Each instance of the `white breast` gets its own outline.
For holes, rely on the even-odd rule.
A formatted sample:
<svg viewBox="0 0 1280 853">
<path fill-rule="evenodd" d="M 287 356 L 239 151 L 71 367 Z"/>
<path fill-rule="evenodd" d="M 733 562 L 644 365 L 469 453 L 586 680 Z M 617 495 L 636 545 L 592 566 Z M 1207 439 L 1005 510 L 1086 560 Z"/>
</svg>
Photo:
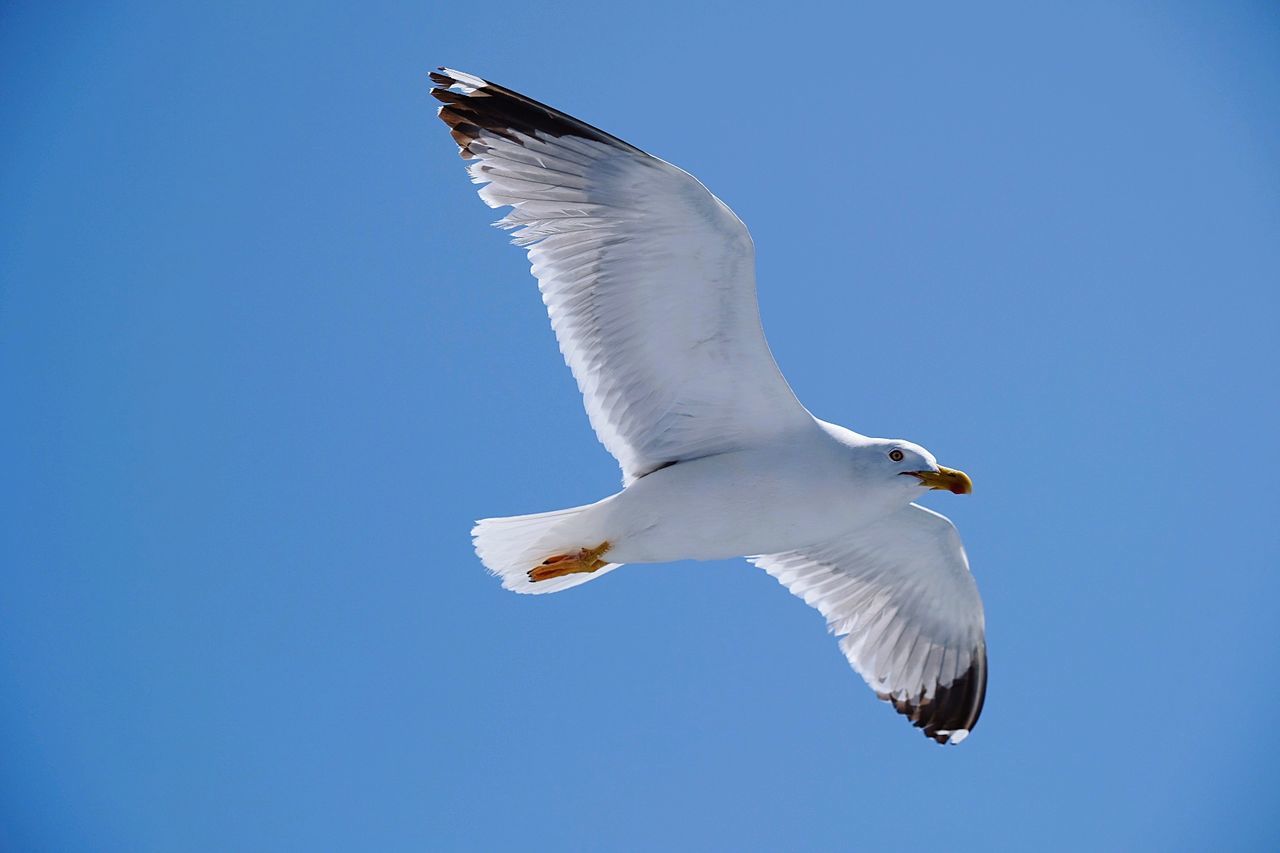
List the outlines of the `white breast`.
<svg viewBox="0 0 1280 853">
<path fill-rule="evenodd" d="M 827 538 L 871 520 L 886 509 L 867 503 L 867 490 L 860 489 L 841 449 L 815 433 L 816 439 L 724 454 L 680 463 L 648 475 L 599 505 L 593 523 L 614 546 L 609 556 L 618 562 L 662 562 L 681 559 L 717 559 L 787 550 Z"/>
</svg>

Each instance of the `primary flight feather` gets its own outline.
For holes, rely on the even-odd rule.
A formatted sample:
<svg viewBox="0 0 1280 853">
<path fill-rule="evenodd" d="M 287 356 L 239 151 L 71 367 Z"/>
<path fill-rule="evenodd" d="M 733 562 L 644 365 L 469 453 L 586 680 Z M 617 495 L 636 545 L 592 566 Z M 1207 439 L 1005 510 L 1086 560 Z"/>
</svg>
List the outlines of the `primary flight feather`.
<svg viewBox="0 0 1280 853">
<path fill-rule="evenodd" d="M 867 437 L 815 418 L 799 403 L 772 358 L 761 327 L 756 299 L 753 243 L 744 224 L 694 177 L 622 140 L 525 96 L 469 74 L 443 68 L 431 75 L 434 96 L 485 203 L 512 209 L 500 222 L 527 251 L 563 355 L 578 383 L 593 429 L 622 468 L 623 490 L 591 505 L 533 515 L 479 520 L 472 532 L 478 556 L 507 588 L 521 593 L 559 592 L 626 564 L 746 556 L 823 614 L 851 665 L 873 689 L 938 743 L 958 743 L 970 733 L 982 710 L 987 674 L 982 604 L 959 537 L 949 519 L 911 502 L 929 488 L 969 493 L 970 479 L 911 442 Z"/>
</svg>

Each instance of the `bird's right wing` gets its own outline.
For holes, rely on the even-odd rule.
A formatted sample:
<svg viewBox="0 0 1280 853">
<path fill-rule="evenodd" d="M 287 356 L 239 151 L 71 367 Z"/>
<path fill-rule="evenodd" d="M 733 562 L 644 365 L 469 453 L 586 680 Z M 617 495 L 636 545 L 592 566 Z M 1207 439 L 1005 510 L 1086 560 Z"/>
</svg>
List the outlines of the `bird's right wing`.
<svg viewBox="0 0 1280 853">
<path fill-rule="evenodd" d="M 815 425 L 776 367 L 761 329 L 755 291 L 754 248 L 746 228 L 733 212 L 689 174 L 575 118 L 498 85 L 461 72 L 445 69 L 431 75 L 442 118 L 455 138 L 486 204 L 513 208 L 499 224 L 515 230 L 515 243 L 526 247 L 562 351 L 582 393 L 589 418 L 600 440 L 620 463 L 625 483 L 672 462 L 748 446 Z"/>
<path fill-rule="evenodd" d="M 875 525 L 805 549 L 749 558 L 823 614 L 850 664 L 876 692 L 938 743 L 958 743 L 972 730 L 982 710 L 987 680 L 987 664 L 982 603 L 957 531 L 947 518 L 913 503 Z"/>
</svg>

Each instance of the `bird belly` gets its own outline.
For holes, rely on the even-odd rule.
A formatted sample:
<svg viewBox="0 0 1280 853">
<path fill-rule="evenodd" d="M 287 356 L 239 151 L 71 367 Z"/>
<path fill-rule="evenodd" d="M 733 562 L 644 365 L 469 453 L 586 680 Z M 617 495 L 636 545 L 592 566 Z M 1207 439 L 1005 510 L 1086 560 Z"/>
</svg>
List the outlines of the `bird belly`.
<svg viewBox="0 0 1280 853">
<path fill-rule="evenodd" d="M 863 522 L 873 508 L 858 500 L 858 489 L 837 463 L 818 454 L 787 450 L 733 452 L 679 463 L 646 476 L 600 504 L 596 525 L 612 546 L 608 559 L 621 563 L 662 562 L 684 559 L 706 560 L 785 551 L 829 539 Z"/>
</svg>

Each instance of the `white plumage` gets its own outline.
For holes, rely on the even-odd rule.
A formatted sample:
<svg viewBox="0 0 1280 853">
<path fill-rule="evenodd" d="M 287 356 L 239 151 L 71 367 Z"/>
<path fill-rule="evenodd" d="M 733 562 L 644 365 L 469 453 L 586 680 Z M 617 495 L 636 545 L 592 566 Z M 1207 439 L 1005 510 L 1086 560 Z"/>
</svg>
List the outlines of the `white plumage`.
<svg viewBox="0 0 1280 853">
<path fill-rule="evenodd" d="M 986 682 L 986 661 L 981 602 L 962 544 L 953 524 L 942 515 L 912 503 L 870 527 L 839 538 L 797 550 L 750 558 L 753 562 L 822 613 L 850 663 L 881 698 L 908 708 L 917 698 L 956 703 L 967 716 L 954 730 L 938 729 L 937 734 L 960 742 L 976 722 Z M 971 696 L 938 697 L 968 671 L 975 671 L 970 684 L 964 686 Z"/>
<path fill-rule="evenodd" d="M 948 519 L 910 502 L 927 488 L 969 491 L 968 477 L 937 465 L 931 454 L 911 442 L 869 438 L 812 417 L 796 399 L 775 364 L 764 338 L 756 304 L 753 243 L 741 220 L 692 176 L 596 128 L 479 77 L 441 68 L 433 93 L 487 205 L 513 208 L 500 222 L 527 251 L 562 352 L 576 379 L 594 430 L 622 467 L 624 490 L 592 505 L 529 516 L 481 520 L 473 532 L 478 556 L 508 587 L 522 593 L 556 592 L 598 577 L 624 563 L 747 556 L 824 614 L 851 664 L 875 690 L 938 742 L 960 742 L 976 724 L 986 689 L 986 657 L 981 602 L 957 534 Z"/>
<path fill-rule="evenodd" d="M 497 224 L 514 230 L 514 243 L 525 246 L 565 358 L 576 379 L 597 436 L 621 466 L 627 483 L 668 461 L 725 450 L 808 424 L 809 418 L 776 367 L 763 336 L 756 304 L 753 243 L 743 223 L 691 175 L 628 146 L 569 136 L 546 140 L 528 136 L 517 142 L 494 135 L 470 146 L 478 159 L 468 168 L 475 183 L 489 182 L 478 193 L 489 206 L 514 208 Z"/>
</svg>

